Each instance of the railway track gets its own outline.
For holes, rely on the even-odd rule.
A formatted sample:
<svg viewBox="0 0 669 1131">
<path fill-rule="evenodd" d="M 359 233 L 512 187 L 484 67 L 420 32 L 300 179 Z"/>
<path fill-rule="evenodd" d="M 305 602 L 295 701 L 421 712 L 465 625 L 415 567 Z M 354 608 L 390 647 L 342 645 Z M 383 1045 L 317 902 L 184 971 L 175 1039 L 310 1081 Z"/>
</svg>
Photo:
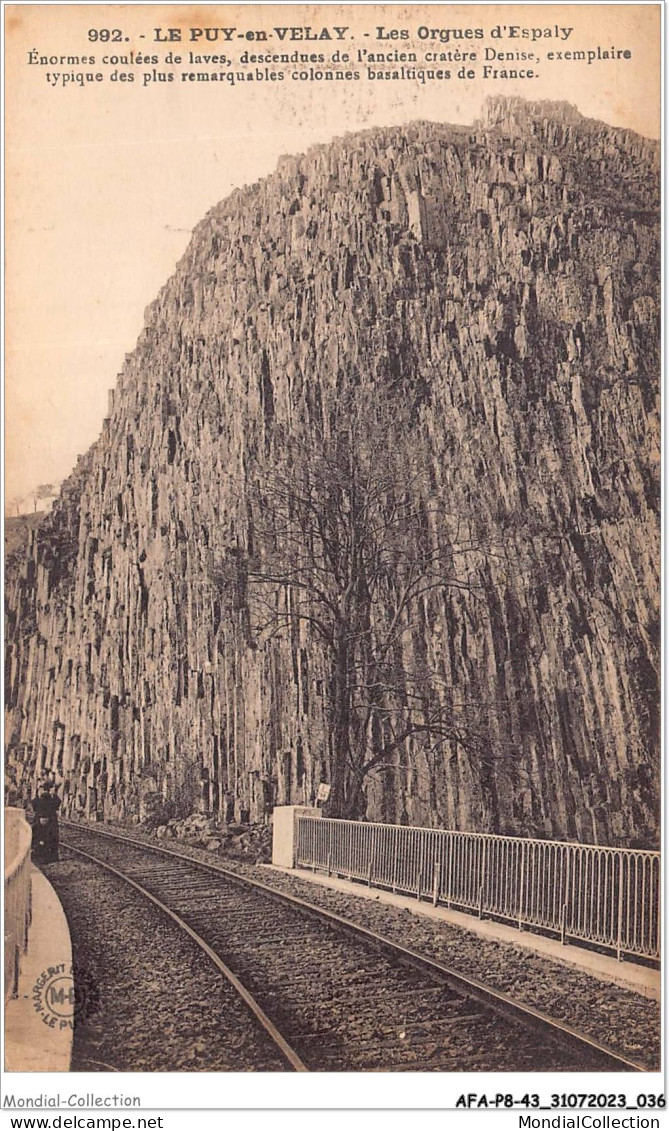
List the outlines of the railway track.
<svg viewBox="0 0 669 1131">
<path fill-rule="evenodd" d="M 554 1020 L 394 942 L 323 909 L 227 870 L 223 865 L 202 863 L 172 849 L 151 846 L 122 834 L 87 829 L 64 822 L 63 846 L 119 876 L 182 928 L 241 996 L 279 1052 L 287 1068 L 299 1071 L 645 1071 L 643 1067 Z"/>
<path fill-rule="evenodd" d="M 72 942 L 75 989 L 72 1011 L 75 1024 L 71 1071 L 164 1072 L 284 1072 L 291 1066 L 235 988 L 188 934 L 159 907 L 138 894 L 125 880 L 89 859 L 64 848 L 60 863 L 45 866 L 45 872 L 56 890 L 69 921 Z"/>
</svg>

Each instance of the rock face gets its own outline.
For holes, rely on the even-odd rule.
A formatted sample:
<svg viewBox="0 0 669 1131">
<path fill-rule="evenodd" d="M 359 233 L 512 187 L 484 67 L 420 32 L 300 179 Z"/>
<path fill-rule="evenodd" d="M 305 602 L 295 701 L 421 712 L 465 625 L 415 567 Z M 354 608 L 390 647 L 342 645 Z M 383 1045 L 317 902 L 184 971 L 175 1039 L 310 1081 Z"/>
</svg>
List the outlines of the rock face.
<svg viewBox="0 0 669 1131">
<path fill-rule="evenodd" d="M 295 623 L 259 641 L 243 575 L 255 516 L 242 491 L 292 428 L 322 428 L 324 408 L 351 385 L 366 387 L 380 401 L 420 393 L 412 439 L 430 466 L 431 497 L 444 514 L 464 516 L 492 552 L 475 558 L 476 587 L 435 589 L 423 598 L 400 644 L 407 667 L 419 652 L 432 677 L 431 701 L 479 703 L 489 756 L 476 758 L 464 746 L 413 733 L 365 783 L 362 815 L 375 819 L 621 844 L 655 842 L 658 814 L 659 149 L 655 142 L 583 118 L 570 106 L 495 99 L 473 129 L 425 122 L 356 134 L 281 161 L 275 174 L 232 195 L 204 217 L 177 269 L 146 313 L 145 328 L 121 372 L 100 437 L 83 457 L 7 577 L 7 733 L 10 779 L 26 787 L 47 768 L 63 778 L 65 808 L 109 817 L 138 814 L 159 798 L 172 818 L 198 808 L 228 819 L 263 821 L 274 804 L 312 802 L 319 782 L 331 780 L 334 760 L 327 657 L 309 622 Z"/>
</svg>

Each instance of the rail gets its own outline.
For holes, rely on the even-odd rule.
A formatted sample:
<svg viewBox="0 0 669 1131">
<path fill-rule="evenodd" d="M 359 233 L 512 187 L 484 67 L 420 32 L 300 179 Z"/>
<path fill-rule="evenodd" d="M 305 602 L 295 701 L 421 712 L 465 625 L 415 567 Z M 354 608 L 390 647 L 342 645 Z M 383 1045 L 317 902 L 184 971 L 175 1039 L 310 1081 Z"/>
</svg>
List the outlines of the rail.
<svg viewBox="0 0 669 1131">
<path fill-rule="evenodd" d="M 625 954 L 658 960 L 660 953 L 660 853 L 650 851 L 619 849 L 593 845 L 299 816 L 295 820 L 295 865 L 325 871 L 434 902 L 515 922 L 519 928 L 532 927 L 558 933 L 563 943 L 572 938 L 614 950 L 620 960 Z"/>
<path fill-rule="evenodd" d="M 4 837 L 5 862 L 4 875 L 4 993 L 5 1001 L 17 996 L 22 953 L 27 949 L 29 928 L 31 919 L 31 829 L 21 808 L 5 808 Z"/>
</svg>

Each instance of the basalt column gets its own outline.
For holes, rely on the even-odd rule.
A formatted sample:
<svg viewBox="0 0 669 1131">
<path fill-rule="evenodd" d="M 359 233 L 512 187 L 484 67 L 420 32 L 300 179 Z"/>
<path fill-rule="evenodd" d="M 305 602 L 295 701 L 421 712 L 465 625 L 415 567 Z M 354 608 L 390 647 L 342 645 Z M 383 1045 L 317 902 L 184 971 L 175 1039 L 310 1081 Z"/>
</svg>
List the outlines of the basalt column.
<svg viewBox="0 0 669 1131">
<path fill-rule="evenodd" d="M 659 153 L 657 143 L 582 117 L 570 106 L 495 99 L 471 129 L 424 122 L 360 133 L 282 160 L 274 174 L 218 203 L 199 224 L 177 269 L 147 311 L 144 329 L 123 366 L 98 440 L 79 461 L 52 510 L 8 563 L 6 696 L 9 784 L 25 793 L 46 769 L 62 777 L 66 811 L 139 818 L 154 805 L 263 822 L 275 804 L 313 802 L 319 783 L 339 781 L 356 817 L 618 844 L 655 844 L 658 810 Z M 345 529 L 365 476 L 396 468 L 396 486 L 383 485 L 376 502 L 393 536 L 348 589 L 324 551 L 325 528 L 280 560 L 300 520 L 298 485 L 329 499 Z M 379 451 L 349 457 L 350 485 L 326 484 L 321 470 L 331 450 L 344 468 L 332 421 L 348 402 L 372 405 Z M 400 598 L 422 569 L 422 580 L 399 613 Z M 315 556 L 309 587 L 298 555 Z M 407 521 L 404 545 L 397 535 L 399 499 Z M 381 752 L 356 784 L 356 757 L 370 762 Z M 318 596 L 316 568 L 331 587 Z"/>
</svg>

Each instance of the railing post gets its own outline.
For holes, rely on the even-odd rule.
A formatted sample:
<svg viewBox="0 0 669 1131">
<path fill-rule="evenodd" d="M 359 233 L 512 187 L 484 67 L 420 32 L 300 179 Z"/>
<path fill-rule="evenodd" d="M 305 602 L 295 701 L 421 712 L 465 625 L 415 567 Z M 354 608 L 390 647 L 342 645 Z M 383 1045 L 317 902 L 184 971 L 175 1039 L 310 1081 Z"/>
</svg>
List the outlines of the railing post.
<svg viewBox="0 0 669 1131">
<path fill-rule="evenodd" d="M 521 841 L 521 858 L 520 881 L 518 929 L 522 932 L 523 918 L 524 890 L 525 872 L 525 843 Z"/>
<path fill-rule="evenodd" d="M 483 914 L 483 897 L 485 878 L 485 866 L 487 851 L 487 840 L 483 839 L 481 843 L 481 859 L 479 877 L 478 912 L 478 918 L 482 920 Z"/>
<path fill-rule="evenodd" d="M 434 865 L 433 890 L 433 906 L 437 907 L 439 900 L 441 877 L 441 862 L 437 858 Z"/>
<path fill-rule="evenodd" d="M 623 857 L 620 853 L 619 860 L 619 879 L 618 902 L 617 946 L 617 960 L 622 962 L 622 931 L 623 909 Z"/>
<path fill-rule="evenodd" d="M 373 854 L 370 858 L 368 870 L 368 887 L 372 886 L 373 873 L 374 863 L 374 858 Z"/>
<path fill-rule="evenodd" d="M 453 849 L 453 837 L 449 833 L 448 846 L 448 874 L 446 900 L 447 905 L 450 909 L 452 905 L 453 879 L 453 858 L 454 854 Z"/>
<path fill-rule="evenodd" d="M 393 848 L 392 882 L 392 890 L 395 895 L 397 889 L 397 873 L 398 851 L 398 837 L 395 831 L 393 838 L 394 843 Z"/>
<path fill-rule="evenodd" d="M 567 920 L 569 904 L 569 893 L 570 871 L 571 854 L 569 848 L 566 849 L 566 874 L 564 894 L 561 917 L 561 944 L 566 946 L 567 932 Z"/>
<path fill-rule="evenodd" d="M 332 873 L 332 869 L 331 865 L 332 861 L 332 853 L 330 849 L 327 855 L 327 877 L 331 877 Z"/>
<path fill-rule="evenodd" d="M 381 872 L 383 867 L 382 858 L 379 846 L 379 830 L 375 824 L 371 830 L 369 837 L 369 844 L 370 858 L 368 882 L 368 886 L 373 886 L 374 872 L 376 863 L 377 855 L 381 855 Z"/>
</svg>

